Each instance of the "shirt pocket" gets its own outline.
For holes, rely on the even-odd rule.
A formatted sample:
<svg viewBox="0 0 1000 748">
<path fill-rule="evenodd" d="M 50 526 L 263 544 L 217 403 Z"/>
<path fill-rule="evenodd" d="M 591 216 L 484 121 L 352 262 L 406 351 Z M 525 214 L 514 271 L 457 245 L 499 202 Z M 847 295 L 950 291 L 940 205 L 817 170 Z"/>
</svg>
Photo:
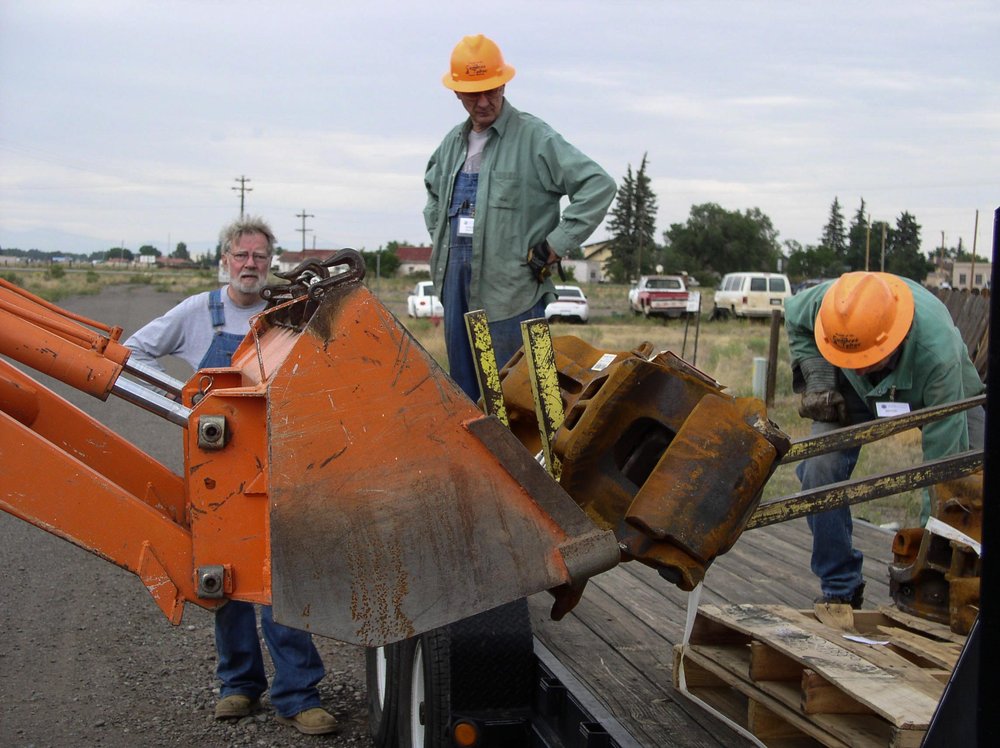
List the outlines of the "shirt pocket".
<svg viewBox="0 0 1000 748">
<path fill-rule="evenodd" d="M 519 174 L 511 172 L 493 172 L 490 176 L 490 184 L 488 202 L 489 208 L 514 209 L 519 208 L 522 180 Z"/>
</svg>

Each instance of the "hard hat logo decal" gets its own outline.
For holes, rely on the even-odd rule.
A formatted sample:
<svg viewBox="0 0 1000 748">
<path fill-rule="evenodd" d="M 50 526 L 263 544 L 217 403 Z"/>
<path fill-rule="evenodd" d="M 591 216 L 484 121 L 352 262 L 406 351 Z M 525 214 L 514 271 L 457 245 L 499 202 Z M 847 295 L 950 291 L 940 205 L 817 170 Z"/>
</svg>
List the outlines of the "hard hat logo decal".
<svg viewBox="0 0 1000 748">
<path fill-rule="evenodd" d="M 487 71 L 487 66 L 481 62 L 476 62 L 472 63 L 468 63 L 465 68 L 466 75 L 470 77 L 476 77 L 486 75 Z"/>
<path fill-rule="evenodd" d="M 848 334 L 836 334 L 831 337 L 831 342 L 834 346 L 843 351 L 851 351 L 858 350 L 861 346 L 859 338 L 857 336 Z"/>
</svg>

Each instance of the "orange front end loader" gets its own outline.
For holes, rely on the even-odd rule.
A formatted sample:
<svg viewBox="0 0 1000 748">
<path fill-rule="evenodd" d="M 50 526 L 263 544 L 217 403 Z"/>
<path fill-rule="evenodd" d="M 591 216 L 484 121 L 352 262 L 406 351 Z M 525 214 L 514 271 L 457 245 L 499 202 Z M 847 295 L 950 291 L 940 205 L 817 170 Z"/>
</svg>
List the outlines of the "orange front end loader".
<svg viewBox="0 0 1000 748">
<path fill-rule="evenodd" d="M 275 298 L 234 356 L 231 367 L 200 370 L 184 385 L 128 362 L 129 351 L 118 342 L 121 331 L 67 313 L 5 282 L 0 287 L 0 353 L 102 399 L 115 393 L 178 424 L 184 444 L 184 472 L 178 476 L 8 362 L 0 358 L 0 508 L 136 573 L 172 623 L 179 623 L 185 601 L 212 608 L 231 598 L 273 605 L 276 618 L 286 624 L 348 642 L 379 645 L 409 637 L 542 590 L 565 591 L 619 562 L 619 546 L 612 532 L 598 529 L 497 420 L 485 417 L 362 284 L 361 257 L 352 251 L 341 257 L 348 270 L 287 298 Z M 122 375 L 127 372 L 176 395 L 176 399 L 154 393 Z"/>
</svg>

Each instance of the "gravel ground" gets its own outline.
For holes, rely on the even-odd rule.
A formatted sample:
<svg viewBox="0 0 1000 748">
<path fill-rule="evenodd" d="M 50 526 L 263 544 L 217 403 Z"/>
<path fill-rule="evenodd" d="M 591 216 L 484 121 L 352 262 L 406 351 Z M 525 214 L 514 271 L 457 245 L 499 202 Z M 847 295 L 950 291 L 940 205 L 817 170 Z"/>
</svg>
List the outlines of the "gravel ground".
<svg viewBox="0 0 1000 748">
<path fill-rule="evenodd" d="M 304 736 L 278 722 L 265 696 L 260 713 L 236 722 L 217 722 L 212 715 L 218 687 L 214 677 L 215 653 L 211 613 L 188 604 L 181 626 L 170 626 L 136 576 L 22 521 L 0 511 L 0 746 L 368 746 L 363 650 L 320 637 L 315 638 L 328 673 L 319 686 L 324 706 L 342 723 L 338 735 Z M 61 393 L 174 470 L 181 468 L 181 447 L 178 429 L 114 398 L 105 404 L 57 385 Z M 181 299 L 146 287 L 110 288 L 99 296 L 68 300 L 62 306 L 100 321 L 125 327 L 125 336 Z M 185 378 L 182 369 L 171 373 Z"/>
</svg>

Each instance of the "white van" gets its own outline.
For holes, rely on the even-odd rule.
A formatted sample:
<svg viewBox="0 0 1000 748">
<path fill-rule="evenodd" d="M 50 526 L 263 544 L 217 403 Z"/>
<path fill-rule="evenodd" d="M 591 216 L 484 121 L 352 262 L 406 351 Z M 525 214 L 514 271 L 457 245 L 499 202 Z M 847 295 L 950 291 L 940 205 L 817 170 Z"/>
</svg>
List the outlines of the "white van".
<svg viewBox="0 0 1000 748">
<path fill-rule="evenodd" d="M 770 317 L 773 310 L 777 309 L 784 313 L 784 301 L 792 295 L 789 281 L 785 274 L 757 272 L 740 272 L 725 275 L 715 294 L 712 319 L 731 317 Z"/>
</svg>

